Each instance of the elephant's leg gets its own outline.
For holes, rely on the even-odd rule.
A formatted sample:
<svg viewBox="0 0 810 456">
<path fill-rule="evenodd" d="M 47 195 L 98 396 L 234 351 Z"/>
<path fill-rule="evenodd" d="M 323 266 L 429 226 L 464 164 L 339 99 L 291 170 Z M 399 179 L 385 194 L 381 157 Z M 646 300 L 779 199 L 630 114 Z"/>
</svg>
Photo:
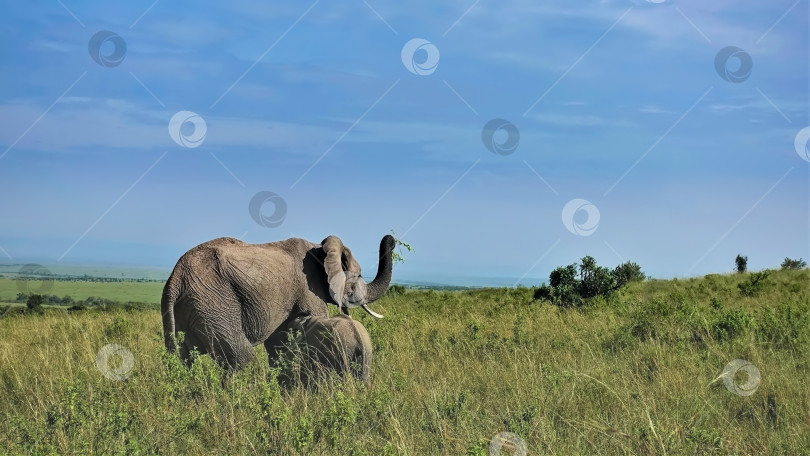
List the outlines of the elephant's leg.
<svg viewBox="0 0 810 456">
<path fill-rule="evenodd" d="M 203 329 L 194 331 L 194 338 L 198 343 L 198 349 L 201 354 L 209 353 L 218 364 L 225 369 L 233 371 L 238 371 L 252 361 L 255 356 L 252 346 L 242 331 L 232 331 Z"/>
<path fill-rule="evenodd" d="M 286 344 L 288 332 L 284 330 L 280 329 L 275 332 L 264 342 L 264 346 L 267 352 L 270 367 L 274 367 L 279 359 L 287 350 Z"/>
<path fill-rule="evenodd" d="M 202 344 L 197 334 L 192 331 L 184 333 L 183 343 L 178 346 L 180 358 L 184 361 L 187 366 L 190 366 L 192 359 L 192 352 L 195 351 L 200 354 L 206 354 L 205 348 Z"/>
<path fill-rule="evenodd" d="M 240 333 L 235 335 L 226 337 L 219 337 L 213 340 L 212 347 L 212 354 L 214 358 L 223 368 L 235 371 L 240 370 L 253 360 L 255 354 L 252 346 L 244 334 Z"/>
</svg>

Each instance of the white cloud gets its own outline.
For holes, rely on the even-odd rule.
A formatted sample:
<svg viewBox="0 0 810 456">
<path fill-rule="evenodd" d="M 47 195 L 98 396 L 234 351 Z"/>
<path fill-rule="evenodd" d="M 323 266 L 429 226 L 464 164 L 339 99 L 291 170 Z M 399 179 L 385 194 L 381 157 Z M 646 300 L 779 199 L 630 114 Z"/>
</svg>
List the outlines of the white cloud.
<svg viewBox="0 0 810 456">
<path fill-rule="evenodd" d="M 556 114 L 544 113 L 546 114 L 538 114 L 527 116 L 544 124 L 556 125 L 566 127 L 635 127 L 638 125 L 630 120 L 612 119 L 595 115 L 575 115 L 554 113 Z"/>
<path fill-rule="evenodd" d="M 778 111 L 763 97 L 754 91 L 750 96 L 736 97 L 737 102 L 713 103 L 709 108 L 714 112 L 720 114 L 726 114 L 735 112 L 750 111 L 769 115 L 774 114 L 779 115 Z M 806 109 L 806 104 L 800 101 L 793 99 L 789 100 L 779 98 L 769 97 L 772 102 L 784 113 L 790 117 L 799 117 L 805 115 Z"/>
<path fill-rule="evenodd" d="M 176 147 L 168 135 L 168 121 L 173 113 L 161 110 L 146 109 L 126 100 L 116 99 L 89 99 L 85 97 L 66 97 L 32 128 L 14 148 L 21 149 L 26 148 L 54 152 L 62 152 L 91 147 L 130 149 Z M 265 120 L 209 116 L 203 115 L 209 129 L 204 143 L 221 147 L 236 146 L 270 147 L 293 150 L 317 148 L 324 148 L 330 139 L 337 137 L 340 133 L 337 129 L 317 126 Z M 8 121 L 0 133 L 0 142 L 11 145 L 46 109 L 26 100 L 0 105 L 0 116 Z"/>
<path fill-rule="evenodd" d="M 655 105 L 645 105 L 638 109 L 640 112 L 648 114 L 677 114 L 677 112 L 672 110 L 665 109 Z"/>
</svg>

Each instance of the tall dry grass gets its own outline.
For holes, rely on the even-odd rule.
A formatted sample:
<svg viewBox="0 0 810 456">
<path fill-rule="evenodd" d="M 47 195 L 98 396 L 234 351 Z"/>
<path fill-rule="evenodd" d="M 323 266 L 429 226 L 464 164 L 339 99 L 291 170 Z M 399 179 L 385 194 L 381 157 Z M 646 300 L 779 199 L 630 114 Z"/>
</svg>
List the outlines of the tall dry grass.
<svg viewBox="0 0 810 456">
<path fill-rule="evenodd" d="M 810 270 L 773 272 L 769 286 L 753 297 L 741 296 L 737 284 L 747 279 L 745 274 L 634 284 L 609 302 L 599 300 L 582 309 L 561 309 L 531 300 L 532 289 L 498 289 L 463 292 L 410 291 L 387 296 L 374 306 L 387 317 L 376 322 L 357 312 L 374 341 L 375 356 L 370 386 L 333 378 L 315 390 L 280 388 L 261 348 L 257 346 L 257 361 L 233 376 L 222 371 L 205 355 L 189 369 L 164 351 L 158 311 L 68 313 L 50 309 L 42 315 L 6 316 L 0 322 L 0 449 L 11 454 L 369 454 L 489 454 L 489 444 L 498 433 L 510 432 L 525 443 L 529 454 L 810 454 Z M 728 391 L 720 377 L 728 362 L 745 358 L 759 369 L 762 378 L 752 396 L 741 396 Z M 99 349 L 113 342 L 131 351 L 135 364 L 125 381 L 108 379 L 95 366 Z M 110 358 L 112 371 L 121 367 L 120 357 Z M 746 383 L 742 371 L 735 381 Z"/>
</svg>

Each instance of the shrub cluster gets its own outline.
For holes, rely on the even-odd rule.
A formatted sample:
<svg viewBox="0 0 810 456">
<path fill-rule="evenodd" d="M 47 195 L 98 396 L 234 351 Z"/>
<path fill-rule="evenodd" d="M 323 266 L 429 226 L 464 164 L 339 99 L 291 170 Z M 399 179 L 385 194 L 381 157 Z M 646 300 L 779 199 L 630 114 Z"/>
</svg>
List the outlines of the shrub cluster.
<svg viewBox="0 0 810 456">
<path fill-rule="evenodd" d="M 392 283 L 386 292 L 386 295 L 393 296 L 401 295 L 405 293 L 406 291 L 405 287 L 401 285 L 397 284 L 393 284 Z"/>
<path fill-rule="evenodd" d="M 804 269 L 807 265 L 806 261 L 800 258 L 798 260 L 787 257 L 784 260 L 781 265 L 781 269 L 786 270 L 795 270 Z"/>
<path fill-rule="evenodd" d="M 26 301 L 26 305 L 29 310 L 37 310 L 41 305 L 43 301 L 43 297 L 37 294 L 33 294 L 28 297 Z"/>
<path fill-rule="evenodd" d="M 54 295 L 44 295 L 34 294 L 18 293 L 15 300 L 21 303 L 27 303 L 32 296 L 39 296 L 39 299 L 41 299 L 41 304 L 54 305 L 64 305 L 69 306 L 74 304 L 74 299 L 70 296 L 59 297 Z"/>
<path fill-rule="evenodd" d="M 10 314 L 33 313 L 41 315 L 44 311 L 43 305 L 62 306 L 67 307 L 67 311 L 81 311 L 91 309 L 102 311 L 107 311 L 122 310 L 129 311 L 151 309 L 157 308 L 158 304 L 153 304 L 129 301 L 125 302 L 118 301 L 92 296 L 82 300 L 74 300 L 71 296 L 66 296 L 62 298 L 54 295 L 46 295 L 18 293 L 16 298 L 16 302 L 25 303 L 26 307 L 18 307 L 6 306 L 0 309 L 0 317 Z"/>
<path fill-rule="evenodd" d="M 45 295 L 18 293 L 16 297 L 16 302 L 25 303 L 31 309 L 35 308 L 42 304 L 48 305 L 65 306 L 69 307 L 69 310 L 83 310 L 92 307 L 98 307 L 103 309 L 120 307 L 128 309 L 137 308 L 153 308 L 157 305 L 145 303 L 129 301 L 125 302 L 117 301 L 105 298 L 91 296 L 83 300 L 75 300 L 70 296 L 59 297 L 54 295 Z"/>
<path fill-rule="evenodd" d="M 751 275 L 748 279 L 737 285 L 742 295 L 752 297 L 765 290 L 769 283 L 766 280 L 770 274 L 768 270 L 751 274 Z"/>
<path fill-rule="evenodd" d="M 562 307 L 577 307 L 584 304 L 590 299 L 599 296 L 608 299 L 614 292 L 632 281 L 642 281 L 646 278 L 638 264 L 631 262 L 623 263 L 612 270 L 606 267 L 597 265 L 594 258 L 590 256 L 582 257 L 579 267 L 576 263 L 554 269 L 549 276 L 549 285 L 543 284 L 534 292 L 534 300 L 545 300 Z"/>
</svg>

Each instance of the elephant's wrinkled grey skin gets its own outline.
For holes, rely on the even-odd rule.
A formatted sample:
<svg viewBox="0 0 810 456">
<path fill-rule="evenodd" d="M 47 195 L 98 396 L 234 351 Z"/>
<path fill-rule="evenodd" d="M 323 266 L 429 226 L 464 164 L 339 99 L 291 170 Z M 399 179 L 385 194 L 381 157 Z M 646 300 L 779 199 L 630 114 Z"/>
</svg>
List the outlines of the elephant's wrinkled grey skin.
<svg viewBox="0 0 810 456">
<path fill-rule="evenodd" d="M 290 361 L 290 355 L 300 354 L 300 379 L 307 385 L 321 372 L 321 367 L 335 371 L 343 376 L 350 374 L 364 382 L 368 382 L 372 360 L 372 346 L 369 334 L 361 323 L 347 315 L 338 315 L 334 317 L 314 316 L 295 316 L 282 325 L 265 343 L 271 367 L 279 360 Z M 290 382 L 290 370 L 285 368 L 280 377 L 283 382 Z M 294 335 L 292 340 L 287 340 L 290 334 Z"/>
<path fill-rule="evenodd" d="M 233 238 L 219 238 L 199 245 L 186 252 L 178 261 L 164 288 L 161 302 L 165 346 L 169 352 L 178 351 L 182 359 L 188 361 L 190 351 L 195 347 L 201 354 L 210 353 L 220 365 L 231 370 L 239 370 L 254 358 L 253 347 L 266 341 L 281 324 L 296 315 L 327 316 L 327 303 L 337 304 L 346 315 L 349 308 L 360 306 L 377 318 L 382 318 L 364 305 L 381 297 L 390 285 L 394 237 L 387 235 L 381 240 L 378 270 L 373 282 L 366 284 L 360 274 L 360 266 L 339 238 L 330 235 L 320 245 L 298 238 L 263 244 L 249 244 Z M 177 346 L 176 335 L 180 330 L 185 334 L 181 345 Z"/>
</svg>

